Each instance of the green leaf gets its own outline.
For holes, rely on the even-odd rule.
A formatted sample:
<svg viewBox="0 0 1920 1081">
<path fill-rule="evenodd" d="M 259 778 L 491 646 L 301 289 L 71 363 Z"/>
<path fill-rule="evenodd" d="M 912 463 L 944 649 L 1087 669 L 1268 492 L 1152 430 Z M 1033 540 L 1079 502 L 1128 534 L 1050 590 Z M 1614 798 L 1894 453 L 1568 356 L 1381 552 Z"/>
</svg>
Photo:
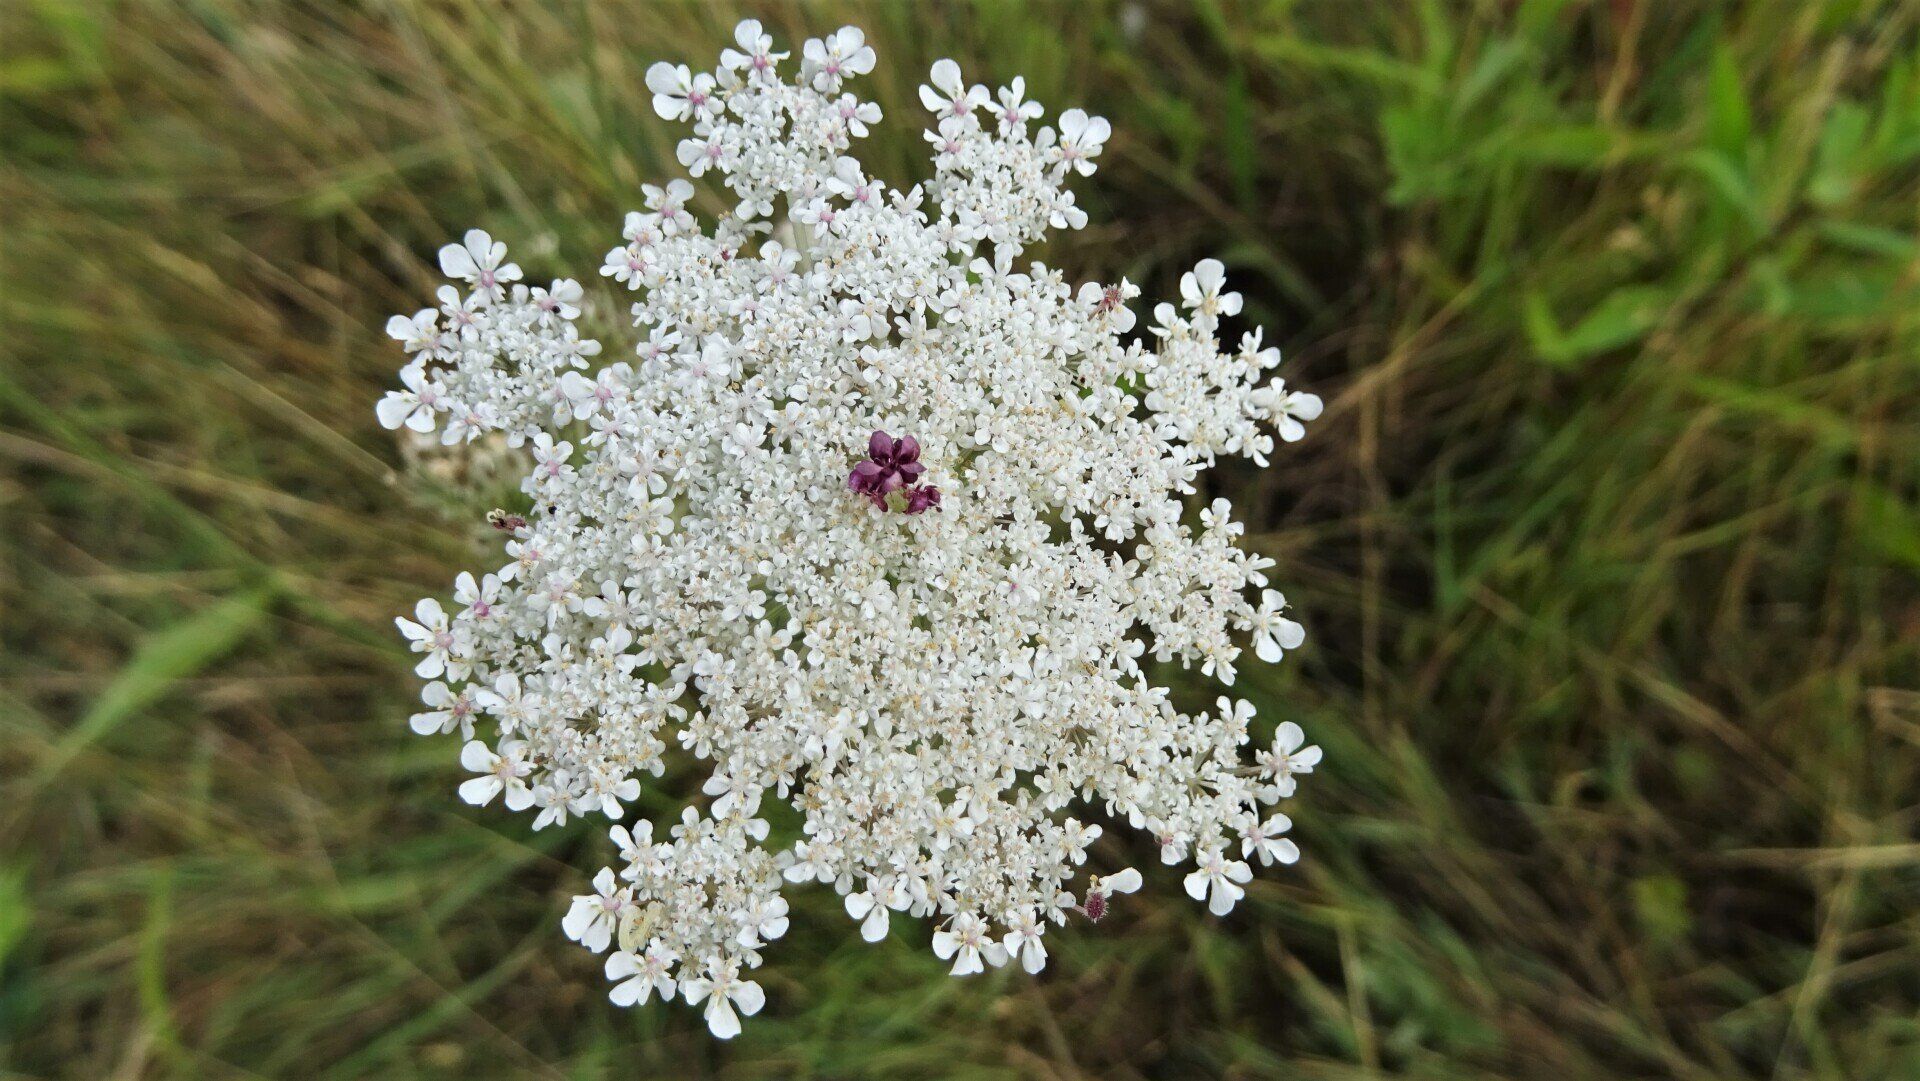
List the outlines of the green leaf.
<svg viewBox="0 0 1920 1081">
<path fill-rule="evenodd" d="M 1720 151 L 1709 149 L 1698 149 L 1681 158 L 1683 165 L 1706 180 L 1710 189 L 1726 205 L 1737 213 L 1758 233 L 1766 230 L 1766 216 L 1762 209 L 1758 193 L 1746 172 L 1735 159 Z"/>
<path fill-rule="evenodd" d="M 1751 129 L 1751 116 L 1739 65 L 1727 43 L 1721 42 L 1715 50 L 1709 81 L 1708 146 L 1736 161 L 1744 157 Z"/>
<path fill-rule="evenodd" d="M 165 696 L 178 681 L 196 673 L 232 649 L 268 615 L 272 595 L 270 590 L 257 589 L 214 604 L 147 637 L 130 660 L 98 695 L 78 723 L 68 732 L 36 774 L 35 781 L 40 784 L 60 772 L 72 759 L 145 707 Z"/>
<path fill-rule="evenodd" d="M 1513 145 L 1512 156 L 1517 161 L 1543 165 L 1586 168 L 1599 165 L 1613 152 L 1620 141 L 1612 130 L 1603 126 L 1570 124 L 1529 131 Z"/>
<path fill-rule="evenodd" d="M 1793 281 L 1788 313 L 1813 320 L 1830 330 L 1854 328 L 1910 308 L 1916 300 L 1914 284 L 1908 280 L 1904 267 L 1873 266 L 1859 259 L 1845 263 L 1813 269 Z"/>
<path fill-rule="evenodd" d="M 1660 321 L 1671 299 L 1663 287 L 1644 285 L 1622 286 L 1606 296 L 1568 331 L 1561 330 L 1544 296 L 1536 292 L 1528 294 L 1523 315 L 1529 338 L 1539 358 L 1557 367 L 1570 368 L 1578 361 L 1635 342 Z"/>
<path fill-rule="evenodd" d="M 1857 445 L 1859 438 L 1858 424 L 1847 418 L 1786 392 L 1752 386 L 1708 375 L 1693 375 L 1686 378 L 1686 385 L 1705 400 L 1739 413 L 1767 419 L 1791 428 L 1809 432 L 1829 446 L 1844 449 Z"/>
<path fill-rule="evenodd" d="M 1879 553 L 1920 570 L 1920 514 L 1910 504 L 1878 485 L 1868 485 L 1861 490 L 1862 513 L 1861 518 L 1862 539 Z"/>
<path fill-rule="evenodd" d="M 1537 39 L 1556 31 L 1562 18 L 1562 12 L 1570 0 L 1523 0 L 1513 18 L 1515 25 L 1521 33 L 1529 38 Z"/>
<path fill-rule="evenodd" d="M 1422 199 L 1446 195 L 1454 188 L 1458 167 L 1448 160 L 1449 152 L 1457 149 L 1446 120 L 1427 108 L 1396 107 L 1383 110 L 1380 117 L 1380 126 L 1388 164 L 1395 180 L 1386 195 L 1390 202 L 1403 205 Z"/>
<path fill-rule="evenodd" d="M 1389 54 L 1375 50 L 1341 47 L 1303 39 L 1290 34 L 1266 34 L 1252 41 L 1253 51 L 1263 58 L 1282 64 L 1335 72 L 1381 87 L 1430 89 L 1434 81 L 1428 73 Z"/>
<path fill-rule="evenodd" d="M 0 868 L 0 968 L 4 967 L 6 960 L 14 948 L 25 936 L 33 921 L 33 907 L 26 888 L 27 871 L 24 866 L 10 865 Z"/>
<path fill-rule="evenodd" d="M 1638 923 L 1652 944 L 1662 948 L 1670 948 L 1682 942 L 1691 931 L 1693 922 L 1688 906 L 1688 892 L 1684 882 L 1671 874 L 1661 873 L 1635 879 L 1631 887 L 1634 910 Z"/>
<path fill-rule="evenodd" d="M 173 1018 L 166 967 L 166 945 L 172 924 L 174 873 L 173 865 L 167 863 L 149 887 L 146 919 L 141 931 L 135 969 L 136 995 L 144 1023 L 163 1047 L 176 1055 L 179 1051 L 179 1038 Z"/>
<path fill-rule="evenodd" d="M 1485 99 L 1506 83 L 1509 75 L 1518 71 L 1529 53 L 1523 43 L 1515 41 L 1497 41 L 1487 47 L 1465 79 L 1456 87 L 1449 105 L 1450 111 L 1455 117 L 1464 117 L 1483 108 Z M 1523 84 L 1512 89 L 1537 92 L 1537 86 L 1527 86 Z"/>
<path fill-rule="evenodd" d="M 1259 196 L 1257 156 L 1251 118 L 1252 110 L 1245 71 L 1236 63 L 1229 74 L 1222 118 L 1226 145 L 1225 150 L 1237 204 L 1244 213 L 1254 212 Z"/>
<path fill-rule="evenodd" d="M 86 84 L 85 74 L 65 61 L 43 56 L 23 56 L 0 63 L 0 95 L 30 96 L 53 91 L 70 89 Z"/>
<path fill-rule="evenodd" d="M 1867 135 L 1868 115 L 1862 107 L 1852 102 L 1842 102 L 1834 107 L 1824 124 L 1816 151 L 1815 166 L 1808 182 L 1808 196 L 1817 206 L 1832 207 L 1849 201 L 1859 187 L 1861 170 L 1869 165 L 1862 151 Z"/>
<path fill-rule="evenodd" d="M 1873 225 L 1837 220 L 1823 220 L 1817 224 L 1816 231 L 1821 238 L 1837 246 L 1867 254 L 1884 256 L 1904 261 L 1920 257 L 1920 245 L 1912 233 Z"/>
</svg>

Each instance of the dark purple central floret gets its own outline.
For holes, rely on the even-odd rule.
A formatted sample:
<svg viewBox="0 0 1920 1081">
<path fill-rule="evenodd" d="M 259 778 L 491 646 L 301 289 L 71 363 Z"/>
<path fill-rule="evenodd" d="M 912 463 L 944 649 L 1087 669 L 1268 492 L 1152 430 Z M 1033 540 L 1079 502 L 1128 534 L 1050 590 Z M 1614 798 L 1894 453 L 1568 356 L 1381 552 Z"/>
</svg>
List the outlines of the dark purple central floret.
<svg viewBox="0 0 1920 1081">
<path fill-rule="evenodd" d="M 849 489 L 864 496 L 881 510 L 889 509 L 888 497 L 897 492 L 904 492 L 904 513 L 917 514 L 940 505 L 940 493 L 936 487 L 913 484 L 926 470 L 919 460 L 920 446 L 912 436 L 892 437 L 883 431 L 874 431 L 869 439 L 867 459 L 858 463 L 848 478 Z"/>
</svg>

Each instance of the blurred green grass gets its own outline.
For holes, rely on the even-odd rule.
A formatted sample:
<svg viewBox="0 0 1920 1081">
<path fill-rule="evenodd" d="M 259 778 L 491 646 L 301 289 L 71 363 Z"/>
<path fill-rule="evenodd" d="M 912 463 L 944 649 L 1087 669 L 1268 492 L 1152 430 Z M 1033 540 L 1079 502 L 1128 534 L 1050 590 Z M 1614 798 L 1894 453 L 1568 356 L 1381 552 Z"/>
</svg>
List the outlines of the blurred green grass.
<svg viewBox="0 0 1920 1081">
<path fill-rule="evenodd" d="M 20 0 L 0 7 L 0 989 L 0 1067 L 26 1077 L 1911 1078 L 1920 1065 L 1920 7 L 1910 2 L 1296 2 L 760 5 Z M 1271 471 L 1227 477 L 1312 631 L 1308 649 L 1246 687 L 1268 719 L 1297 718 L 1330 755 L 1295 804 L 1306 861 L 1260 880 L 1229 920 L 1207 918 L 1162 871 L 1110 921 L 1060 937 L 1046 976 L 946 980 L 916 934 L 865 947 L 826 897 L 808 893 L 765 978 L 772 1006 L 730 1046 L 713 1045 L 690 1010 L 610 1008 L 591 958 L 560 939 L 557 918 L 606 845 L 592 828 L 527 833 L 524 820 L 458 807 L 452 747 L 405 731 L 413 687 L 388 618 L 474 560 L 476 510 L 393 483 L 398 452 L 370 408 L 397 363 L 380 323 L 429 291 L 432 249 L 469 224 L 506 238 L 531 274 L 589 274 L 643 181 L 670 175 L 674 127 L 653 119 L 640 74 L 657 57 L 707 63 L 745 12 L 792 44 L 851 20 L 881 52 L 870 90 L 890 115 L 864 153 L 891 180 L 925 175 L 912 88 L 941 54 L 992 84 L 1023 73 L 1039 101 L 1109 115 L 1117 132 L 1100 174 L 1080 187 L 1094 224 L 1045 253 L 1079 279 L 1127 275 L 1162 293 L 1196 257 L 1219 253 L 1298 379 L 1329 397 L 1327 417 Z M 1113 861 L 1148 856 L 1115 830 Z"/>
</svg>

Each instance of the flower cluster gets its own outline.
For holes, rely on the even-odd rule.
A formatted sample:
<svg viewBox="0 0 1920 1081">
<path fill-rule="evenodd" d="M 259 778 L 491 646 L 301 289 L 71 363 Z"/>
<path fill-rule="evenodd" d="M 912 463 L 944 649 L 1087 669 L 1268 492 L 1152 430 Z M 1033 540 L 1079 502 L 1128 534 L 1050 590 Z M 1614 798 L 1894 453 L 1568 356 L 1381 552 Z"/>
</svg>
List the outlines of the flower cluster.
<svg viewBox="0 0 1920 1081">
<path fill-rule="evenodd" d="M 1302 639 L 1223 500 L 1193 507 L 1196 477 L 1224 454 L 1264 460 L 1321 407 L 1271 374 L 1281 358 L 1254 330 L 1223 348 L 1220 322 L 1241 310 L 1216 261 L 1203 261 L 1136 336 L 1132 284 L 1071 286 L 1057 269 L 1017 259 L 1044 231 L 1085 222 L 1064 182 L 1092 173 L 1107 123 L 1072 109 L 1044 127 L 1020 80 L 992 95 L 942 59 L 919 96 L 933 116 L 934 179 L 905 191 L 868 176 L 847 150 L 881 115 L 849 87 L 875 60 L 857 28 L 809 42 L 790 82 L 770 38 L 749 20 L 711 74 L 659 63 L 645 77 L 661 116 L 692 122 L 678 157 L 694 176 L 717 173 L 736 205 L 709 227 L 696 220 L 687 181 L 648 187 L 601 273 L 632 296 L 636 359 L 590 368 L 599 346 L 577 334 L 583 289 L 571 280 L 533 288 L 485 232 L 445 248 L 440 305 L 388 324 L 411 356 L 379 419 L 461 443 L 495 432 L 527 456 L 524 513 L 493 516 L 505 538 L 505 564 L 455 582 L 453 614 L 430 598 L 400 623 L 427 681 L 416 731 L 460 735 L 466 801 L 533 811 L 535 829 L 589 814 L 610 819 L 618 858 L 566 914 L 566 934 L 603 953 L 615 1003 L 681 996 L 724 1038 L 765 1001 L 750 973 L 788 925 L 786 887 L 814 881 L 836 891 L 869 942 L 906 917 L 930 921 L 932 949 L 962 975 L 1016 959 L 1030 972 L 1045 965 L 1047 933 L 1076 915 L 1096 920 L 1142 880 L 1131 868 L 1072 887 L 1101 828 L 1068 813 L 1086 807 L 1151 834 L 1167 864 L 1189 863 L 1186 890 L 1222 915 L 1243 895 L 1250 861 L 1293 862 L 1288 817 L 1271 809 L 1319 759 L 1291 722 L 1246 761 L 1254 709 L 1242 700 L 1188 713 L 1149 680 L 1144 658 L 1178 662 L 1231 685 L 1246 642 L 1270 662 Z M 631 816 L 644 779 L 662 775 L 670 747 L 702 765 L 701 796 L 661 823 Z M 762 811 L 774 799 L 792 806 L 798 832 L 776 837 Z"/>
</svg>

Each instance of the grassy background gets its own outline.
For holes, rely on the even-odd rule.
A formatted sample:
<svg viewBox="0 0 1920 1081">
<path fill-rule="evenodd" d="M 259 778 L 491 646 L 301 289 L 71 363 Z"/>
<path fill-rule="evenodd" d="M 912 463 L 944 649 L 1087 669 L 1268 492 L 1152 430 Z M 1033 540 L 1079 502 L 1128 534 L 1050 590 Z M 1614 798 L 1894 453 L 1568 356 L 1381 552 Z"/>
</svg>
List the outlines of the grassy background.
<svg viewBox="0 0 1920 1081">
<path fill-rule="evenodd" d="M 744 8 L 629 2 L 280 4 L 239 0 L 15 0 L 0 6 L 0 1069 L 61 1077 L 1920 1078 L 1920 244 L 1920 9 L 1911 3 L 1642 0 L 753 7 L 786 45 L 854 20 L 881 51 L 870 91 L 890 113 L 867 160 L 894 181 L 925 175 L 913 87 L 941 54 L 992 84 L 1022 73 L 1040 101 L 1109 115 L 1118 134 L 1083 197 L 1094 224 L 1045 253 L 1081 279 L 1126 274 L 1162 294 L 1197 257 L 1217 252 L 1328 415 L 1275 470 L 1227 478 L 1310 627 L 1309 647 L 1246 689 L 1330 750 L 1296 805 L 1304 863 L 1257 879 L 1247 905 L 1214 921 L 1162 870 L 1108 922 L 1056 937 L 1048 973 L 947 981 L 915 930 L 872 948 L 815 892 L 765 974 L 770 1010 L 724 1048 L 682 1007 L 619 1012 L 557 919 L 607 847 L 596 828 L 528 833 L 525 819 L 458 806 L 453 744 L 405 731 L 413 685 L 389 617 L 475 562 L 480 506 L 394 482 L 399 453 L 371 413 L 398 360 L 380 325 L 429 291 L 433 248 L 471 224 L 508 240 L 531 276 L 592 273 L 643 179 L 668 177 L 678 128 L 652 118 L 640 76 L 654 58 L 709 64 Z M 1143 860 L 1146 847 L 1113 831 L 1104 858 Z"/>
</svg>

